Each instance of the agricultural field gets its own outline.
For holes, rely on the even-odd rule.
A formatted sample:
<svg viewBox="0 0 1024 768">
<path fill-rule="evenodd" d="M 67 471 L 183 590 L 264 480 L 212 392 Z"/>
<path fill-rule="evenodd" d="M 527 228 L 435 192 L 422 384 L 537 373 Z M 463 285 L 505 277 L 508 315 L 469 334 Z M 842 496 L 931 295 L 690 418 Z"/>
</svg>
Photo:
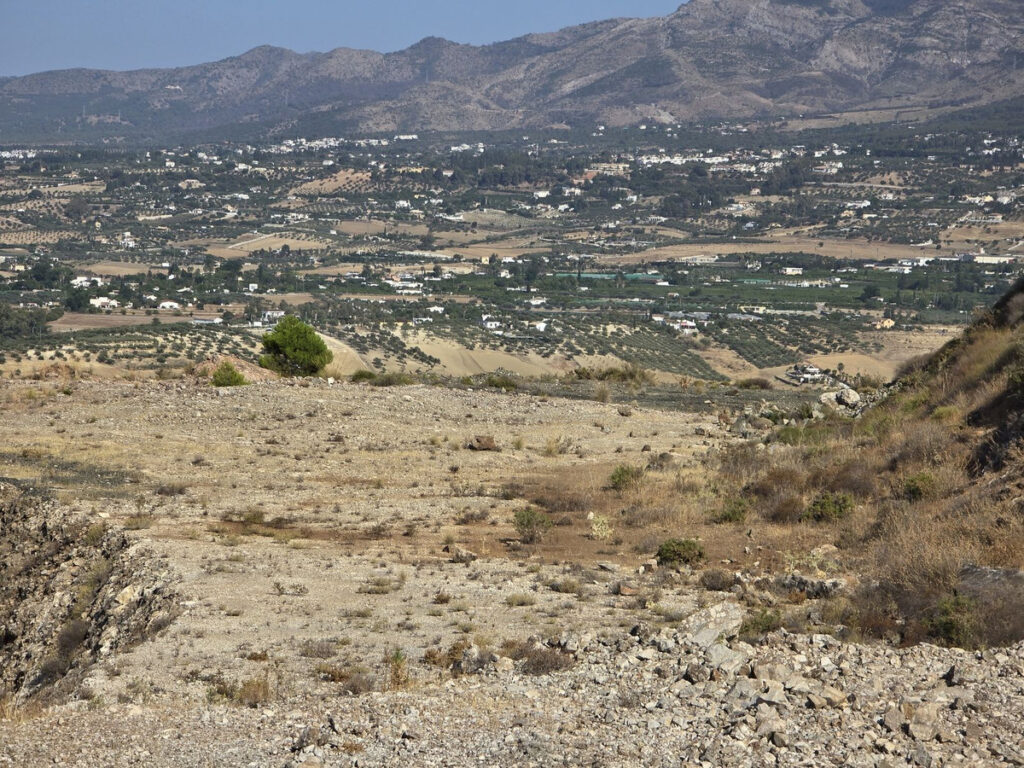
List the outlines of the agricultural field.
<svg viewBox="0 0 1024 768">
<path fill-rule="evenodd" d="M 79 327 L 72 323 L 67 326 L 55 328 L 54 335 L 36 340 L 25 339 L 16 343 L 6 340 L 0 347 L 0 369 L 10 378 L 31 377 L 56 365 L 86 378 L 99 371 L 104 378 L 111 376 L 174 377 L 212 358 L 229 355 L 245 360 L 255 360 L 260 347 L 258 335 L 245 330 L 196 327 L 186 322 L 172 322 L 178 318 L 152 318 L 144 325 L 128 324 L 123 316 L 108 316 L 108 323 Z"/>
<path fill-rule="evenodd" d="M 934 125 L 927 158 L 914 156 L 915 134 L 879 127 L 866 142 L 840 131 L 764 134 L 764 148 L 751 150 L 741 135 L 707 127 L 673 137 L 626 130 L 602 136 L 534 137 L 496 135 L 467 153 L 449 138 L 424 138 L 402 146 L 343 139 L 234 147 L 186 147 L 79 155 L 46 148 L 34 163 L 7 162 L 0 170 L 0 246 L 0 297 L 15 313 L 47 313 L 51 331 L 109 329 L 177 318 L 221 319 L 226 333 L 258 335 L 283 312 L 298 315 L 334 341 L 345 366 L 457 377 L 502 369 L 528 377 L 561 376 L 595 362 L 639 366 L 666 381 L 683 377 L 713 382 L 757 375 L 774 382 L 788 367 L 805 361 L 887 378 L 914 355 L 931 350 L 1014 284 L 1024 255 L 1020 137 L 1013 133 Z M 55 336 L 33 342 L 51 356 L 63 349 Z M 8 339 L 7 348 L 28 349 L 27 339 Z"/>
</svg>

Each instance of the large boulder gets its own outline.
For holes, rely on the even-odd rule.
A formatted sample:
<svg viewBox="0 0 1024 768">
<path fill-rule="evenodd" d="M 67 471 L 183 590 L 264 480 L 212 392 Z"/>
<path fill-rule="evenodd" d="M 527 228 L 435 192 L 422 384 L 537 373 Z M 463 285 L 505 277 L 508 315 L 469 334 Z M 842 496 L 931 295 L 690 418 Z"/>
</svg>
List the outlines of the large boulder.
<svg viewBox="0 0 1024 768">
<path fill-rule="evenodd" d="M 848 408 L 853 409 L 860 405 L 861 401 L 861 396 L 856 390 L 847 387 L 839 391 L 836 395 L 836 399 L 837 403 Z"/>
</svg>

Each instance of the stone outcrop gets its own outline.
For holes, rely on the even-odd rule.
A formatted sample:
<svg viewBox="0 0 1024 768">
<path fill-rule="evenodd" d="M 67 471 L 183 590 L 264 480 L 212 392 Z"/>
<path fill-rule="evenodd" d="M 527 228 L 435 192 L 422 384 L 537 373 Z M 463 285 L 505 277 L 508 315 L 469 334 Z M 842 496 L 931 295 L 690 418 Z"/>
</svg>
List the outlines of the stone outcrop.
<svg viewBox="0 0 1024 768">
<path fill-rule="evenodd" d="M 174 603 L 169 585 L 169 575 L 158 568 L 122 531 L 72 513 L 53 502 L 19 493 L 13 486 L 0 486 L 0 639 L 0 694 L 22 701 L 86 669 L 93 661 L 110 655 L 166 627 L 174 617 Z"/>
</svg>

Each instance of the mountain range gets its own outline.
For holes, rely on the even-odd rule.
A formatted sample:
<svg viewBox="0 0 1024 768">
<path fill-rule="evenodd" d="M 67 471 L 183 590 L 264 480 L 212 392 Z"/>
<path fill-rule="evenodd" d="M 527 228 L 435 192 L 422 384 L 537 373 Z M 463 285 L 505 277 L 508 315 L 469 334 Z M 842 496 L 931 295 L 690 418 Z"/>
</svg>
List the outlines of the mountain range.
<svg viewBox="0 0 1024 768">
<path fill-rule="evenodd" d="M 755 119 L 832 114 L 841 120 L 902 110 L 966 108 L 1024 95 L 1024 16 L 1019 0 L 692 0 L 668 16 L 643 19 L 613 19 L 478 47 L 430 37 L 400 52 L 384 53 L 346 48 L 307 54 L 266 46 L 221 61 L 180 68 L 121 72 L 73 69 L 0 79 L 0 143 L 35 141 L 164 140 L 212 135 L 253 138 L 303 130 L 317 132 L 386 132 L 486 130 L 603 123 L 611 126 L 718 119 Z"/>
</svg>

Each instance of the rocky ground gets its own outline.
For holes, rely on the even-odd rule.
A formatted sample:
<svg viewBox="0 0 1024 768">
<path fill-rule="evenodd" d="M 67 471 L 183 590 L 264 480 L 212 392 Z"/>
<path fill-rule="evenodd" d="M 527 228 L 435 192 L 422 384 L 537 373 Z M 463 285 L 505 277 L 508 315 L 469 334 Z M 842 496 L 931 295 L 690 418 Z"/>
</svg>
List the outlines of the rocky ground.
<svg viewBox="0 0 1024 768">
<path fill-rule="evenodd" d="M 823 766 L 988 766 L 1024 764 L 1024 739 L 1019 728 L 1024 692 L 1024 646 L 979 654 L 925 647 L 901 651 L 841 643 L 830 637 L 773 633 L 756 647 L 728 638 L 739 626 L 741 610 L 727 601 L 689 616 L 679 629 L 654 632 L 642 624 L 630 632 L 563 636 L 564 651 L 577 660 L 572 669 L 542 676 L 527 675 L 502 656 L 487 662 L 479 673 L 407 690 L 354 697 L 301 692 L 260 708 L 183 703 L 160 694 L 140 703 L 95 706 L 78 701 L 24 722 L 3 725 L 0 765 L 55 764 L 77 766 L 101 764 L 298 766 L 367 765 Z"/>
<path fill-rule="evenodd" d="M 837 574 L 758 573 L 759 563 L 773 558 L 753 530 L 742 536 L 734 559 L 716 564 L 738 576 L 716 592 L 703 589 L 695 573 L 655 567 L 643 538 L 686 534 L 680 515 L 642 530 L 600 537 L 584 509 L 573 508 L 539 545 L 522 545 L 509 521 L 526 502 L 511 490 L 534 477 L 591 477 L 596 499 L 614 466 L 659 456 L 672 473 L 700 472 L 704 453 L 729 437 L 716 417 L 598 403 L 423 387 L 376 388 L 320 382 L 270 383 L 219 391 L 194 381 L 142 382 L 4 382 L 3 464 L 6 531 L 31 530 L 3 549 L 6 592 L 0 589 L 0 670 L 10 697 L 0 703 L 0 765 L 659 765 L 1023 765 L 1024 646 L 978 654 L 928 647 L 899 650 L 777 630 L 755 641 L 750 619 L 774 600 L 772 583 L 803 595 L 810 614 L 820 593 L 842 587 Z M 67 673 L 51 694 L 41 693 L 40 670 L 56 655 Z M 67 621 L 86 621 L 75 646 L 67 647 Z M 52 488 L 50 498 L 25 497 L 26 488 Z"/>
</svg>

